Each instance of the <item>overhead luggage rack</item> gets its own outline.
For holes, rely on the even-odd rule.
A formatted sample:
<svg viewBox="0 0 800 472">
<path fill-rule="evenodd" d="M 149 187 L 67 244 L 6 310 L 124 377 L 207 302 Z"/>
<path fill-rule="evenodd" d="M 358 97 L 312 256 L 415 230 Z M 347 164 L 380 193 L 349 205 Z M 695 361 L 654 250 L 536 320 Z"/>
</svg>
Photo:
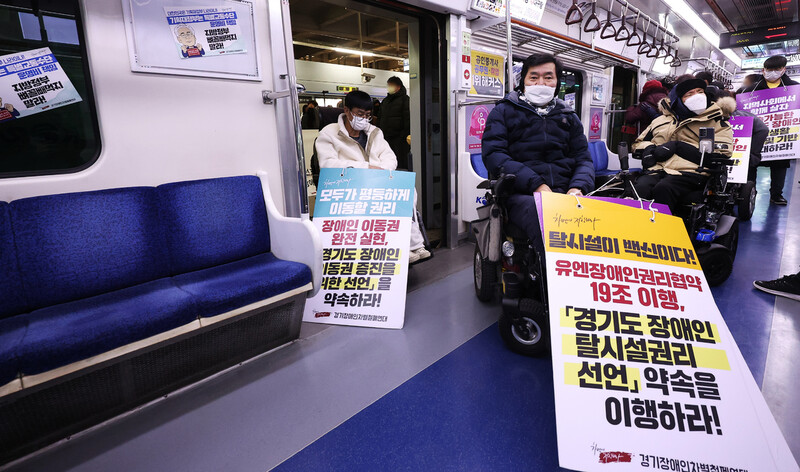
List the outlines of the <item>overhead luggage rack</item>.
<svg viewBox="0 0 800 472">
<path fill-rule="evenodd" d="M 601 48 L 592 48 L 591 44 L 533 25 L 512 19 L 512 26 L 511 39 L 515 52 L 523 53 L 523 55 L 541 51 L 549 52 L 564 61 L 587 66 L 594 66 L 601 69 L 616 66 L 636 66 L 634 59 L 628 58 Z M 473 37 L 483 43 L 505 48 L 506 30 L 506 25 L 502 23 L 494 25 L 473 33 Z"/>
</svg>

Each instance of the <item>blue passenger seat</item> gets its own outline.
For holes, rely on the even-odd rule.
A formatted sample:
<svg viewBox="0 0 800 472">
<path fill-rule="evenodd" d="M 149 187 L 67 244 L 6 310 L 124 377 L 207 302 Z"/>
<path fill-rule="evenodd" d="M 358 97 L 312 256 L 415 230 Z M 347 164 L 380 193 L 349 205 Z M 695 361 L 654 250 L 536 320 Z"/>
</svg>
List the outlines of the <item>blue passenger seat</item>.
<svg viewBox="0 0 800 472">
<path fill-rule="evenodd" d="M 589 142 L 589 149 L 594 164 L 595 174 L 596 177 L 616 175 L 615 174 L 619 171 L 608 169 L 608 154 L 605 142 L 600 141 Z"/>
<path fill-rule="evenodd" d="M 470 156 L 472 167 L 476 174 L 485 179 L 489 178 L 488 172 L 482 159 L 482 154 L 471 154 Z"/>
<path fill-rule="evenodd" d="M 263 191 L 258 176 L 244 176 L 168 184 L 157 187 L 136 187 L 27 198 L 0 205 L 0 285 L 0 387 L 16 377 L 43 373 L 195 322 L 200 318 L 222 314 L 309 285 L 313 275 L 306 264 L 281 260 L 270 252 L 270 233 Z"/>
</svg>

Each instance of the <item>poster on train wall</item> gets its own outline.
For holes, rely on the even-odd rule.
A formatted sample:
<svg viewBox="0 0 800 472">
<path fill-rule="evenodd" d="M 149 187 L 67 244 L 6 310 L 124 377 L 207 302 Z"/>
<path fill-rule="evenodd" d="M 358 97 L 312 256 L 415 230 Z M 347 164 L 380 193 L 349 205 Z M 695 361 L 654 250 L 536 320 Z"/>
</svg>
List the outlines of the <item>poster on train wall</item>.
<svg viewBox="0 0 800 472">
<path fill-rule="evenodd" d="M 467 126 L 466 141 L 467 149 L 470 154 L 481 154 L 482 150 L 482 139 L 486 124 L 487 119 L 489 114 L 494 107 L 493 103 L 488 105 L 470 105 L 466 107 L 466 120 Z"/>
<path fill-rule="evenodd" d="M 495 97 L 503 97 L 505 90 L 504 77 L 505 79 L 505 60 L 503 56 L 477 50 L 473 49 L 471 54 L 472 74 L 472 86 L 469 93 L 471 95 L 475 95 Z"/>
<path fill-rule="evenodd" d="M 733 116 L 729 121 L 732 128 L 734 141 L 732 157 L 734 164 L 728 167 L 728 182 L 733 183 L 746 183 L 748 176 L 750 153 L 753 129 L 753 117 L 743 116 Z"/>
<path fill-rule="evenodd" d="M 603 116 L 604 108 L 598 107 L 591 107 L 590 110 L 589 128 L 588 139 L 590 142 L 594 141 L 598 141 L 602 139 L 602 134 Z"/>
<path fill-rule="evenodd" d="M 0 123 L 7 122 L 82 101 L 81 97 L 49 48 L 43 48 L 0 56 Z"/>
<path fill-rule="evenodd" d="M 542 194 L 543 217 L 559 461 L 563 468 L 582 471 L 648 471 L 655 470 L 798 471 L 796 463 L 716 305 L 700 266 L 699 259 L 680 218 L 604 201 L 547 193 Z"/>
<path fill-rule="evenodd" d="M 171 31 L 177 53 L 184 59 L 188 59 L 235 54 L 247 53 L 237 14 L 233 7 L 209 7 L 197 6 L 195 7 L 164 7 L 167 23 Z"/>
<path fill-rule="evenodd" d="M 737 108 L 756 114 L 766 123 L 771 130 L 762 150 L 762 162 L 784 159 L 795 159 L 800 157 L 800 145 L 797 140 L 800 133 L 800 84 L 786 87 L 781 87 L 737 94 Z"/>
<path fill-rule="evenodd" d="M 321 169 L 315 205 L 313 221 L 321 236 L 323 249 L 323 272 L 320 292 L 305 302 L 304 321 L 331 324 L 400 329 L 404 324 L 409 248 L 414 196 L 415 173 L 369 169 L 327 169 Z"/>
</svg>

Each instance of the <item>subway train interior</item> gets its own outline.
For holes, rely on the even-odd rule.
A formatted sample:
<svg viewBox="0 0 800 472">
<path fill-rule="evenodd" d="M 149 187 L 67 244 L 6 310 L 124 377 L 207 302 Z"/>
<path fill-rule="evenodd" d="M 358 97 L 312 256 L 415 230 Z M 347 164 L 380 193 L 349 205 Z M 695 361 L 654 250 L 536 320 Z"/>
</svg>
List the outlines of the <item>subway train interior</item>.
<svg viewBox="0 0 800 472">
<path fill-rule="evenodd" d="M 560 470 L 799 471 L 800 448 L 800 240 L 800 2 L 790 0 L 0 0 L 0 471 L 556 471 Z"/>
</svg>

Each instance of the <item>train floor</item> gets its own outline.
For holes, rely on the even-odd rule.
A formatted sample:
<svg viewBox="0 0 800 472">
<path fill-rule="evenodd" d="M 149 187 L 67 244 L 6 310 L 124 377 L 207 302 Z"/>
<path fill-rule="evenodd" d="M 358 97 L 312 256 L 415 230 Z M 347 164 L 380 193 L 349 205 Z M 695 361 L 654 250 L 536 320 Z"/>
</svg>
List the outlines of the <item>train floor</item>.
<svg viewBox="0 0 800 472">
<path fill-rule="evenodd" d="M 511 470 L 558 471 L 551 360 L 521 357 L 505 350 L 497 331 L 498 305 L 478 303 L 472 291 L 471 248 L 467 243 L 455 250 L 440 250 L 433 262 L 413 267 L 404 330 L 387 330 L 305 325 L 300 340 L 218 376 L 61 443 L 10 467 L 14 471 L 264 471 L 274 468 L 280 471 Z M 800 378 L 794 365 L 800 354 L 800 302 L 768 295 L 751 288 L 754 279 L 771 279 L 800 269 L 800 171 L 793 165 L 784 194 L 790 202 L 788 207 L 769 206 L 768 169 L 760 169 L 756 215 L 743 225 L 733 277 L 712 293 L 795 456 L 800 459 Z"/>
</svg>

